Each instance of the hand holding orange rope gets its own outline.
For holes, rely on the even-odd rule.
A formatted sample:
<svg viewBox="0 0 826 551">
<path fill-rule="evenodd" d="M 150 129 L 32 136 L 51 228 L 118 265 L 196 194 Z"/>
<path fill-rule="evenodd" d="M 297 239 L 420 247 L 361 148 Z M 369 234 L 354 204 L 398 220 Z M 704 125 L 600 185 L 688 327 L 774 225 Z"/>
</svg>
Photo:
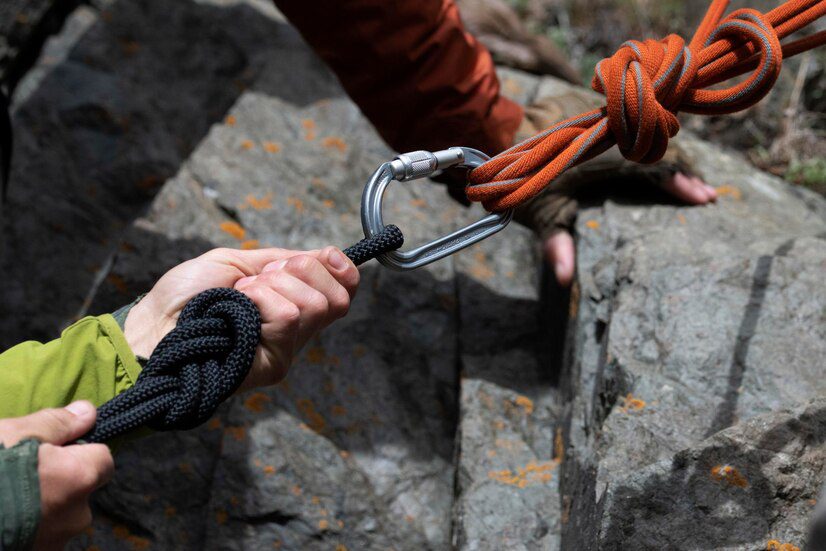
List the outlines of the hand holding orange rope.
<svg viewBox="0 0 826 551">
<path fill-rule="evenodd" d="M 752 9 L 736 10 L 721 20 L 729 0 L 714 0 L 688 47 L 683 38 L 672 34 L 662 40 L 628 41 L 611 57 L 603 60 L 596 67 L 591 87 L 606 96 L 606 106 L 565 120 L 496 156 L 470 173 L 466 196 L 473 201 L 481 201 L 489 211 L 501 211 L 519 206 L 536 195 L 564 171 L 603 152 L 617 143 L 625 158 L 644 163 L 654 163 L 664 156 L 668 142 L 679 130 L 678 111 L 712 115 L 736 112 L 753 105 L 768 93 L 779 75 L 783 58 L 826 44 L 826 30 L 781 46 L 779 41 L 826 14 L 826 0 L 790 0 L 765 14 Z M 718 91 L 705 88 L 751 71 L 751 75 L 741 83 Z"/>
</svg>

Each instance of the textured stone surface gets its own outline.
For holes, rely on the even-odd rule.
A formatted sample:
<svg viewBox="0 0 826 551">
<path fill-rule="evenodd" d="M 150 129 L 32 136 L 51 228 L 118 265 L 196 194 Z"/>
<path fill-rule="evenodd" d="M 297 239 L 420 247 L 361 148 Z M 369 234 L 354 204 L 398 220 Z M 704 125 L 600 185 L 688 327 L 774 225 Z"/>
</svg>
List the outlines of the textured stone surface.
<svg viewBox="0 0 826 551">
<path fill-rule="evenodd" d="M 47 45 L 35 71 L 18 86 L 14 99 L 15 146 L 8 203 L 3 207 L 0 243 L 0 262 L 5 284 L 0 292 L 0 302 L 17 316 L 4 316 L 0 322 L 3 347 L 26 338 L 45 338 L 55 334 L 67 321 L 87 311 L 90 289 L 105 276 L 120 232 L 146 207 L 165 180 L 176 173 L 181 163 L 214 122 L 220 120 L 239 95 L 254 79 L 260 90 L 305 103 L 337 91 L 334 79 L 306 49 L 294 29 L 246 4 L 222 5 L 154 0 L 109 2 L 98 10 L 86 6 L 75 11 L 62 34 Z M 256 77 L 268 66 L 270 75 L 287 73 L 294 66 L 308 67 L 315 78 L 282 82 Z"/>
<path fill-rule="evenodd" d="M 572 549 L 765 549 L 770 540 L 801 546 L 824 476 L 824 344 L 826 340 L 826 201 L 760 173 L 737 158 L 687 136 L 678 145 L 722 196 L 717 205 L 699 208 L 678 207 L 650 190 L 636 189 L 588 204 L 577 222 L 579 258 L 567 337 L 558 313 L 569 308 L 567 296 L 547 284 L 537 245 L 526 230 L 514 227 L 463 253 L 414 273 L 395 273 L 373 263 L 362 268 L 363 283 L 350 314 L 307 346 L 284 384 L 233 398 L 207 425 L 186 433 L 157 434 L 118 451 L 116 480 L 95 496 L 96 525 L 72 543 L 71 549 L 394 549 L 541 550 Z M 73 315 L 110 311 L 145 291 L 169 267 L 216 246 L 308 248 L 350 244 L 361 236 L 358 212 L 361 187 L 375 167 L 393 156 L 330 75 L 275 12 L 263 2 L 98 1 L 76 11 L 16 91 L 15 116 L 19 140 L 10 208 L 3 209 L 2 302 L 19 314 L 0 319 L 3 343 L 52 334 Z M 404 229 L 409 246 L 449 231 L 481 214 L 446 201 L 443 190 L 425 182 L 390 186 L 384 216 Z M 503 91 L 524 103 L 550 95 L 587 106 L 589 94 L 554 80 L 503 70 Z"/>
<path fill-rule="evenodd" d="M 450 547 L 454 504 L 459 512 L 485 506 L 484 490 L 513 500 L 513 514 L 497 512 L 498 523 L 512 525 L 503 535 L 489 520 L 459 513 L 467 527 L 462 546 L 498 548 L 497 542 L 535 538 L 540 548 L 553 548 L 558 526 L 542 512 L 558 502 L 551 455 L 553 394 L 549 383 L 542 380 L 534 325 L 538 312 L 538 277 L 519 267 L 536 261 L 529 232 L 515 230 L 491 240 L 486 254 L 478 250 L 407 275 L 372 266 L 363 269 L 361 290 L 349 315 L 308 347 L 283 385 L 236 399 L 208 426 L 188 434 L 159 435 L 126 447 L 118 454 L 119 476 L 98 498 L 95 533 L 76 542 L 114 548 L 126 538 L 145 538 L 156 546 L 199 548 L 248 548 L 329 549 L 341 544 L 349 549 L 444 549 Z M 237 100 L 222 123 L 215 125 L 174 178 L 168 181 L 147 212 L 126 231 L 102 283 L 96 290 L 91 311 L 107 311 L 147 288 L 166 269 L 214 246 L 279 246 L 301 248 L 350 244 L 361 236 L 358 210 L 362 185 L 379 164 L 393 156 L 353 105 L 335 89 L 311 102 L 265 93 L 257 82 Z M 478 215 L 447 201 L 441 188 L 424 183 L 394 186 L 386 201 L 385 218 L 400 221 L 410 245 L 442 234 Z M 463 387 L 470 397 L 475 383 L 496 397 L 494 407 L 465 412 L 461 425 L 492 431 L 474 438 L 463 455 L 461 499 L 455 500 L 454 438 L 457 431 L 459 374 L 467 361 Z M 478 338 L 478 320 L 493 317 L 532 331 L 531 336 L 517 331 L 493 356 L 487 346 L 464 348 L 463 342 Z M 291 78 L 319 94 L 328 78 L 309 64 Z M 527 489 L 489 473 L 508 469 L 527 469 Z M 501 456 L 481 466 L 474 458 L 502 444 Z M 509 357 L 523 363 L 512 378 L 503 375 Z M 260 78 L 275 81 L 280 74 L 277 67 Z M 146 461 L 146 448 L 156 450 L 157 462 Z M 513 247 L 493 255 L 505 238 Z M 154 481 L 172 478 L 177 482 L 157 485 Z M 182 477 L 193 490 L 182 491 Z"/>
<path fill-rule="evenodd" d="M 787 185 L 708 145 L 685 136 L 681 144 L 703 177 L 722 194 L 716 205 L 690 209 L 661 204 L 642 208 L 633 197 L 617 198 L 581 212 L 577 226 L 579 237 L 578 282 L 564 384 L 568 398 L 568 447 L 564 469 L 563 508 L 570 503 L 569 521 L 563 532 L 563 548 L 618 549 L 631 540 L 643 549 L 693 549 L 697 548 L 756 549 L 780 533 L 799 546 L 804 538 L 806 504 L 817 495 L 816 477 L 823 475 L 819 455 L 803 457 L 786 472 L 799 491 L 784 494 L 776 473 L 756 467 L 744 449 L 728 448 L 729 456 L 716 458 L 739 469 L 756 483 L 732 490 L 755 519 L 735 529 L 725 529 L 727 515 L 738 515 L 737 508 L 709 508 L 694 495 L 707 481 L 689 475 L 679 496 L 669 484 L 658 484 L 658 469 L 649 465 L 677 462 L 687 454 L 702 454 L 707 436 L 763 413 L 772 424 L 771 412 L 802 404 L 824 394 L 823 359 L 826 348 L 826 299 L 822 280 L 826 263 L 826 204 L 820 196 Z M 684 522 L 679 529 L 667 522 L 629 523 L 632 517 L 648 517 L 663 510 L 702 510 L 703 523 Z M 640 488 L 645 487 L 644 499 L 631 499 Z M 812 443 L 822 453 L 821 441 Z"/>
</svg>

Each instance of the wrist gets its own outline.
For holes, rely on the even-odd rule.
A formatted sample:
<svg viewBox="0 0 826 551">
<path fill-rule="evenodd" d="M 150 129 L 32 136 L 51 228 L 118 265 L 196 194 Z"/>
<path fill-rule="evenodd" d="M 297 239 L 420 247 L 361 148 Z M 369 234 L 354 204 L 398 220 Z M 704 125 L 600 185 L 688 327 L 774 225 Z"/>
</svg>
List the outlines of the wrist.
<svg viewBox="0 0 826 551">
<path fill-rule="evenodd" d="M 149 358 L 159 342 L 171 329 L 166 322 L 164 315 L 153 308 L 150 296 L 146 296 L 131 308 L 124 323 L 124 335 L 129 346 L 135 356 Z"/>
</svg>

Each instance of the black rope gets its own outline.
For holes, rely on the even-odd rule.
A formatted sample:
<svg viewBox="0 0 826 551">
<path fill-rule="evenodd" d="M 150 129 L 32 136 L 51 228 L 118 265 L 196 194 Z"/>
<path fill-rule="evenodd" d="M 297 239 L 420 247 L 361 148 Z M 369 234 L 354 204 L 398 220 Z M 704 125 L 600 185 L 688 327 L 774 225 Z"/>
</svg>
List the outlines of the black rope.
<svg viewBox="0 0 826 551">
<path fill-rule="evenodd" d="M 227 288 L 217 288 L 202 292 L 189 301 L 183 310 L 175 328 L 160 341 L 134 385 L 99 408 L 96 426 L 81 439 L 87 442 L 104 442 L 143 426 L 162 431 L 194 428 L 209 419 L 221 403 L 234 393 L 245 379 L 252 365 L 260 336 L 260 315 L 254 303 L 241 292 Z M 402 246 L 404 239 L 398 227 L 391 225 L 372 238 L 365 239 L 343 251 L 357 265 Z"/>
<path fill-rule="evenodd" d="M 370 238 L 366 238 L 351 246 L 343 251 L 353 262 L 357 266 L 384 253 L 398 249 L 404 244 L 404 238 L 402 232 L 396 225 L 387 225 L 381 232 Z"/>
</svg>

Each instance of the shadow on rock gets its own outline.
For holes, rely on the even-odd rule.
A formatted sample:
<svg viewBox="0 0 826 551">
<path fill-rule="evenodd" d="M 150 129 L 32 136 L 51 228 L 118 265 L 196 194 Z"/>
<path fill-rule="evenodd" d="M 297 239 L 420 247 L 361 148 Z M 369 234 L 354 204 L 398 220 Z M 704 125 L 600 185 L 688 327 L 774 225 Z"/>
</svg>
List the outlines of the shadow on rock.
<svg viewBox="0 0 826 551">
<path fill-rule="evenodd" d="M 800 511 L 790 511 L 795 505 L 816 497 L 826 457 L 821 449 L 826 437 L 826 406 L 817 401 L 793 414 L 768 414 L 724 431 L 692 449 L 678 453 L 670 463 L 660 462 L 628 476 L 629 483 L 608 490 L 610 506 L 604 517 L 606 523 L 599 549 L 621 549 L 631 543 L 641 549 L 707 549 L 755 543 L 765 545 L 761 538 L 772 539 L 772 522 L 788 515 L 800 515 Z M 805 521 L 801 527 L 801 535 L 805 533 Z"/>
</svg>

